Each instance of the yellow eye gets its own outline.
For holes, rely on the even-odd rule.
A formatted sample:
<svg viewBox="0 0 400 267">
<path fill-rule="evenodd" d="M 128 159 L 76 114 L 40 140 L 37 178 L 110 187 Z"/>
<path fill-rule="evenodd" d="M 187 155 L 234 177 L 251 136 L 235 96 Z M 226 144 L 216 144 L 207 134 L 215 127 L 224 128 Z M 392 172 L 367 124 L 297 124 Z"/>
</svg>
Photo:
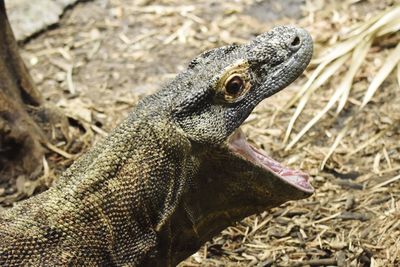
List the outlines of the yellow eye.
<svg viewBox="0 0 400 267">
<path fill-rule="evenodd" d="M 216 85 L 216 92 L 219 99 L 231 103 L 238 101 L 244 97 L 251 87 L 249 72 L 249 63 L 242 61 L 238 61 L 231 65 L 226 68 L 218 81 Z"/>
</svg>

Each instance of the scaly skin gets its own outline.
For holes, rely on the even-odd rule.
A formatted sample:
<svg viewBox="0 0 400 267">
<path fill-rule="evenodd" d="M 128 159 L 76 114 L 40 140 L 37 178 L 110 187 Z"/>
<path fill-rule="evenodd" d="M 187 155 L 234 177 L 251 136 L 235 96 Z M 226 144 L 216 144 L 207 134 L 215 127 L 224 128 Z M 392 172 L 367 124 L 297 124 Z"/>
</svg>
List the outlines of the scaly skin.
<svg viewBox="0 0 400 267">
<path fill-rule="evenodd" d="M 292 172 L 292 179 L 301 181 L 292 184 L 273 171 L 255 157 L 250 148 L 243 144 L 236 130 L 260 101 L 284 88 L 300 75 L 309 62 L 312 52 L 312 42 L 308 34 L 303 30 L 292 27 L 277 27 L 270 32 L 259 36 L 246 45 L 233 45 L 207 51 L 192 61 L 186 70 L 155 94 L 143 99 L 124 122 L 115 129 L 105 140 L 75 162 L 60 178 L 56 186 L 41 194 L 22 202 L 0 214 L 0 266 L 54 266 L 58 265 L 81 266 L 168 266 L 175 265 L 193 253 L 205 242 L 224 228 L 247 216 L 280 204 L 288 200 L 304 198 L 312 193 L 312 188 L 296 173 Z"/>
</svg>

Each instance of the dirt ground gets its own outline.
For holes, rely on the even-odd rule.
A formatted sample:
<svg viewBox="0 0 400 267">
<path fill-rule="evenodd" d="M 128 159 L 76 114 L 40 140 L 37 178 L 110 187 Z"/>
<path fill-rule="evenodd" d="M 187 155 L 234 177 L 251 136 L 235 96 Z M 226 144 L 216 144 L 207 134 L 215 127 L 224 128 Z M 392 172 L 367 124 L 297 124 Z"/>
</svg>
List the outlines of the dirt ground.
<svg viewBox="0 0 400 267">
<path fill-rule="evenodd" d="M 278 112 L 306 80 L 309 72 L 284 91 L 263 102 L 250 117 L 244 128 L 249 139 L 275 158 L 294 168 L 299 168 L 311 174 L 316 193 L 306 200 L 287 203 L 282 206 L 249 218 L 225 230 L 180 266 L 325 266 L 400 266 L 400 181 L 396 178 L 400 170 L 400 107 L 398 103 L 400 92 L 395 75 L 390 76 L 367 107 L 360 112 L 356 112 L 372 73 L 376 73 L 387 53 L 399 40 L 395 38 L 394 42 L 374 43 L 367 58 L 367 65 L 358 76 L 348 104 L 340 115 L 329 114 L 289 151 L 284 151 L 283 137 L 295 107 Z M 292 1 L 289 8 L 282 8 L 278 1 L 239 0 L 235 1 L 151 0 L 95 0 L 80 3 L 68 10 L 58 25 L 23 44 L 23 56 L 37 85 L 47 99 L 62 108 L 80 127 L 71 126 L 71 131 L 84 146 L 84 150 L 97 141 L 125 117 L 131 108 L 140 98 L 153 92 L 185 67 L 192 58 L 204 50 L 234 42 L 242 43 L 278 24 L 290 23 L 302 26 L 311 32 L 316 43 L 316 53 L 339 37 L 342 30 L 393 5 L 399 5 L 399 1 Z M 325 105 L 335 88 L 334 78 L 330 85 L 323 86 L 313 96 L 293 129 L 297 133 L 307 121 Z M 79 149 L 69 148 L 67 156 L 49 152 L 47 159 L 51 172 L 56 176 L 84 151 Z M 320 165 L 345 121 L 354 116 L 356 123 L 321 171 Z M 9 194 L 14 192 L 0 192 L 0 197 Z M 290 19 L 275 14 L 289 15 Z M 271 13 L 271 4 L 276 11 Z"/>
</svg>

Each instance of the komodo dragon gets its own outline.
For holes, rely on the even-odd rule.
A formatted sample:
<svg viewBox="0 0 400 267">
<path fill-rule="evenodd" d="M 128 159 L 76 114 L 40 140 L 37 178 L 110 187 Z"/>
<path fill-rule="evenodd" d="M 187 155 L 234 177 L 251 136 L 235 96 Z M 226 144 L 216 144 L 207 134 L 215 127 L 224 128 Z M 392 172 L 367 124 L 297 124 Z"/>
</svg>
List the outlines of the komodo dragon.
<svg viewBox="0 0 400 267">
<path fill-rule="evenodd" d="M 141 100 L 126 119 L 110 135 L 75 162 L 60 178 L 56 185 L 45 192 L 22 202 L 0 214 L 0 266 L 170 266 L 175 265 L 197 251 L 202 244 L 228 226 L 245 217 L 278 205 L 286 201 L 304 198 L 312 194 L 313 190 L 306 174 L 283 166 L 246 142 L 244 135 L 238 128 L 259 102 L 286 87 L 301 74 L 309 63 L 312 53 L 312 40 L 306 31 L 290 26 L 281 26 L 259 36 L 247 44 L 227 46 L 207 51 L 191 61 L 187 69 L 157 92 Z"/>
</svg>

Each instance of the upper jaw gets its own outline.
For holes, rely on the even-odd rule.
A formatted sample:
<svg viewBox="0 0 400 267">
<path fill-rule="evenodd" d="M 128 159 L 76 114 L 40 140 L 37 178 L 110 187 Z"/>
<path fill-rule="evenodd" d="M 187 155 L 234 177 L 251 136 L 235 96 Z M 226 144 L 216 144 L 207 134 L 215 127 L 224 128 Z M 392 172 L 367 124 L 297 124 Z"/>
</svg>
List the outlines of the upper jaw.
<svg viewBox="0 0 400 267">
<path fill-rule="evenodd" d="M 269 54 L 263 59 L 260 57 L 258 52 L 249 50 L 249 56 L 253 71 L 255 73 L 254 77 L 258 85 L 257 96 L 260 101 L 278 92 L 286 87 L 301 75 L 308 65 L 312 57 L 313 51 L 313 42 L 311 37 L 308 32 L 300 28 L 288 27 L 297 34 L 290 38 L 289 37 L 287 42 L 293 41 L 294 36 L 300 37 L 300 44 L 294 49 L 292 49 L 287 45 L 283 47 L 274 47 L 275 52 L 273 54 Z M 281 56 L 279 50 L 283 54 Z"/>
</svg>

